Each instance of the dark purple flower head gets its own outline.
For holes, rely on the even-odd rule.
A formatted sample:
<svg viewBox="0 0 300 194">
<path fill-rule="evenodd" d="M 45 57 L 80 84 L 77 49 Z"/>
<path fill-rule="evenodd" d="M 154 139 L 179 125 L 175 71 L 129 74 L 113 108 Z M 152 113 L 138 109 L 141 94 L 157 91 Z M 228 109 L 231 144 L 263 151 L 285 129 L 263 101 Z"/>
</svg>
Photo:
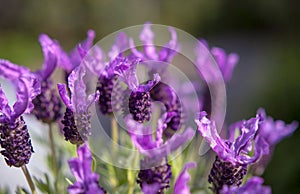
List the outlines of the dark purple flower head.
<svg viewBox="0 0 300 194">
<path fill-rule="evenodd" d="M 68 162 L 72 173 L 76 179 L 76 180 L 73 184 L 68 187 L 68 192 L 71 194 L 79 194 L 83 193 L 90 194 L 102 194 L 106 193 L 104 189 L 99 186 L 99 175 L 91 171 L 92 163 L 92 155 L 87 145 L 85 144 L 81 146 L 77 149 L 77 151 L 78 157 L 76 158 L 70 159 Z"/>
<path fill-rule="evenodd" d="M 65 84 L 58 84 L 59 93 L 63 101 L 67 108 L 65 114 L 64 118 L 61 122 L 65 125 L 64 130 L 65 139 L 69 141 L 74 144 L 82 144 L 86 140 L 88 135 L 90 135 L 90 130 L 91 126 L 90 121 L 91 117 L 90 113 L 89 108 L 92 104 L 94 102 L 98 99 L 100 93 L 91 94 L 86 98 L 86 86 L 83 80 L 86 71 L 84 65 L 80 65 L 73 70 L 70 75 L 68 79 L 68 84 L 70 91 L 70 97 L 68 96 L 66 86 Z"/>
<path fill-rule="evenodd" d="M 99 100 L 98 104 L 101 112 L 104 114 L 112 114 L 113 110 L 119 110 L 121 106 L 120 104 L 123 100 L 123 96 L 120 84 L 117 81 L 118 77 L 115 73 L 115 67 L 124 63 L 128 63 L 131 61 L 124 57 L 124 53 L 128 46 L 128 42 L 126 34 L 121 32 L 117 36 L 115 41 L 107 55 L 102 50 L 97 44 L 92 49 L 87 52 L 88 51 L 80 51 L 84 57 L 83 62 L 87 67 L 95 76 L 99 77 L 97 84 L 97 89 L 100 93 Z"/>
<path fill-rule="evenodd" d="M 227 161 L 233 164 L 247 165 L 255 162 L 263 155 L 268 154 L 269 148 L 267 144 L 263 139 L 259 137 L 255 138 L 256 133 L 259 129 L 261 121 L 261 117 L 259 115 L 246 121 L 242 121 L 235 124 L 233 128 L 232 132 L 236 132 L 240 135 L 235 138 L 229 138 L 229 140 L 223 140 L 219 135 L 214 122 L 208 119 L 205 112 L 201 112 L 200 119 L 195 121 L 198 126 L 198 130 L 206 141 L 210 144 L 210 146 L 217 154 L 220 159 L 224 161 Z M 252 143 L 254 143 L 254 155 L 252 156 L 248 155 L 253 148 Z"/>
<path fill-rule="evenodd" d="M 32 154 L 34 152 L 32 147 L 29 133 L 26 125 L 24 120 L 22 116 L 20 116 L 14 121 L 14 125 L 13 125 L 9 123 L 0 123 L 0 141 L 1 149 L 2 147 L 1 153 L 5 158 L 5 160 L 8 166 L 20 167 L 25 164 L 28 164 Z"/>
<path fill-rule="evenodd" d="M 271 194 L 271 188 L 268 186 L 264 186 L 262 185 L 264 181 L 263 180 L 262 178 L 258 177 L 253 177 L 249 179 L 243 186 L 239 187 L 224 185 L 223 189 L 220 192 L 220 194 L 259 194 Z"/>
<path fill-rule="evenodd" d="M 27 127 L 23 119 L 22 115 L 25 113 L 30 113 L 33 108 L 32 100 L 40 93 L 40 87 L 39 83 L 34 75 L 28 69 L 14 64 L 6 60 L 0 59 L 0 76 L 11 82 L 15 86 L 17 99 L 13 106 L 14 107 L 10 107 L 7 99 L 0 85 L 0 143 L 2 148 L 1 153 L 5 158 L 7 165 L 12 166 L 19 167 L 29 162 L 31 155 L 33 151 L 30 138 Z"/>
<path fill-rule="evenodd" d="M 227 82 L 231 79 L 232 73 L 236 64 L 238 63 L 239 59 L 238 55 L 234 53 L 231 53 L 227 55 L 225 51 L 221 48 L 217 47 L 212 47 L 214 48 L 210 49 L 206 41 L 202 39 L 196 49 L 196 53 L 198 66 L 200 66 L 203 71 L 201 71 L 202 76 L 208 81 L 214 78 L 218 75 L 214 72 L 214 67 L 212 63 L 212 59 L 210 58 L 209 53 L 207 50 L 210 50 L 211 53 L 214 58 L 215 62 L 217 63 L 218 67 L 222 74 L 224 81 Z"/>
<path fill-rule="evenodd" d="M 82 53 L 86 53 L 84 52 L 87 51 L 93 46 L 93 41 L 95 37 L 95 33 L 92 29 L 87 32 L 87 36 L 86 40 L 83 41 L 78 44 L 69 54 L 62 49 L 61 47 L 59 48 L 60 56 L 59 62 L 58 65 L 64 69 L 67 75 L 76 67 L 80 65 L 82 61 L 83 55 L 82 57 Z"/>
<path fill-rule="evenodd" d="M 178 177 L 175 183 L 174 190 L 174 194 L 190 194 L 190 189 L 188 185 L 188 181 L 189 182 L 191 177 L 190 176 L 187 171 L 188 169 L 192 168 L 196 168 L 197 164 L 194 162 L 190 162 L 185 164 L 184 168 Z"/>
<path fill-rule="evenodd" d="M 29 69 L 14 64 L 9 61 L 0 59 L 0 76 L 9 81 L 15 86 L 17 99 L 12 108 L 8 105 L 8 100 L 5 95 L 0 85 L 0 99 L 1 101 L 0 106 L 0 110 L 1 114 L 0 117 L 0 123 L 14 123 L 14 121 L 24 113 L 30 113 L 34 107 L 32 101 L 40 92 L 40 85 L 35 75 L 31 73 Z"/>
<path fill-rule="evenodd" d="M 150 61 L 163 62 L 167 63 L 171 62 L 174 57 L 178 51 L 179 49 L 179 45 L 177 41 L 177 35 L 175 29 L 171 27 L 169 27 L 169 31 L 171 35 L 171 37 L 170 41 L 163 46 L 160 50 L 157 50 L 156 46 L 154 43 L 154 36 L 155 36 L 152 30 L 151 29 L 151 25 L 150 23 L 146 23 L 139 37 L 143 44 L 143 51 L 138 51 L 135 46 L 133 39 L 129 39 L 129 43 L 131 50 L 131 51 L 135 57 L 139 58 L 143 61 Z M 150 71 L 151 73 L 156 72 L 161 72 L 166 66 L 160 64 L 159 62 L 156 66 L 156 64 L 151 67 L 153 71 L 154 72 Z"/>
<path fill-rule="evenodd" d="M 259 135 L 263 137 L 272 148 L 284 138 L 292 135 L 294 131 L 298 128 L 298 123 L 297 121 L 291 122 L 293 123 L 287 124 L 281 120 L 276 120 L 276 121 L 271 117 L 266 115 L 266 114 L 265 110 L 261 108 L 256 112 L 263 118 L 263 122 L 259 131 Z"/>
<path fill-rule="evenodd" d="M 44 54 L 44 58 L 43 68 L 37 71 L 36 74 L 41 84 L 41 94 L 36 97 L 33 101 L 35 107 L 32 113 L 40 120 L 46 123 L 56 122 L 61 116 L 61 102 L 53 86 L 52 82 L 50 78 L 51 75 L 54 71 L 58 61 L 59 57 L 59 46 L 57 41 L 49 38 L 46 34 L 42 34 L 39 38 L 40 43 Z"/>
<path fill-rule="evenodd" d="M 127 84 L 129 89 L 131 93 L 129 97 L 129 112 L 133 115 L 133 119 L 141 123 L 145 121 L 149 121 L 151 117 L 151 101 L 150 90 L 160 81 L 160 77 L 158 74 L 154 74 L 154 76 L 153 80 L 149 80 L 144 84 L 139 84 L 136 73 L 136 67 L 139 61 L 140 60 L 134 60 L 133 62 L 129 63 L 128 62 L 124 63 L 119 63 L 117 67 L 116 65 L 115 71 L 116 75 L 118 75 L 121 80 Z"/>
<path fill-rule="evenodd" d="M 222 189 L 223 185 L 235 186 L 239 186 L 242 182 L 243 178 L 247 171 L 247 166 L 256 162 L 264 155 L 269 154 L 269 147 L 265 140 L 259 136 L 255 136 L 260 128 L 261 120 L 260 114 L 253 118 L 236 123 L 230 127 L 230 138 L 227 140 L 223 140 L 219 135 L 215 125 L 214 121 L 210 121 L 206 116 L 206 112 L 200 112 L 200 120 L 196 120 L 198 127 L 199 131 L 203 137 L 209 144 L 212 149 L 216 152 L 217 156 L 212 166 L 208 180 L 213 185 L 212 189 L 216 194 Z M 252 149 L 254 154 L 251 155 Z"/>
<path fill-rule="evenodd" d="M 150 92 L 151 96 L 151 99 L 158 101 L 164 104 L 167 113 L 167 117 L 165 121 L 168 127 L 164 132 L 164 136 L 168 137 L 169 138 L 170 137 L 180 128 L 182 119 L 182 109 L 181 102 L 178 96 L 173 88 L 166 84 L 162 82 L 160 82 L 154 86 L 151 90 Z"/>
</svg>

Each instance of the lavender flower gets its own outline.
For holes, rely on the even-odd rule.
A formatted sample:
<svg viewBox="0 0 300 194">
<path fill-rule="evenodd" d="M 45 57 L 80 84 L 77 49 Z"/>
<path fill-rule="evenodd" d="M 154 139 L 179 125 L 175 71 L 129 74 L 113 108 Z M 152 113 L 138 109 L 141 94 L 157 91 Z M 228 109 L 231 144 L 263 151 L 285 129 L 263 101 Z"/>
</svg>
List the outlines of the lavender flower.
<svg viewBox="0 0 300 194">
<path fill-rule="evenodd" d="M 105 61 L 106 57 L 105 53 L 103 52 L 101 48 L 96 45 L 93 48 L 87 56 L 85 51 L 80 49 L 80 53 L 82 53 L 82 56 L 85 56 L 84 62 L 90 71 L 99 78 L 97 84 L 97 89 L 100 93 L 99 100 L 98 104 L 99 104 L 100 111 L 104 114 L 112 114 L 113 110 L 120 110 L 121 104 L 123 100 L 123 96 L 121 86 L 117 83 L 118 77 L 114 72 L 114 68 L 119 64 L 128 62 L 128 59 L 124 57 L 124 52 L 127 47 L 128 43 L 126 34 L 121 32 L 117 36 L 115 42 L 112 46 L 108 54 L 108 62 Z"/>
<path fill-rule="evenodd" d="M 164 122 L 165 117 L 166 119 L 166 114 L 164 114 L 163 117 L 158 120 L 158 125 L 156 133 L 156 140 L 153 139 L 151 130 L 151 126 L 146 126 L 132 119 L 130 115 L 126 117 L 126 124 L 133 143 L 138 149 L 141 154 L 143 154 L 144 158 L 140 163 L 141 169 L 139 173 L 137 182 L 141 187 L 143 191 L 148 190 L 149 192 L 149 187 L 153 186 L 153 189 L 157 188 L 157 183 L 159 186 L 157 193 L 163 193 L 170 185 L 170 180 L 172 176 L 171 167 L 168 163 L 167 158 L 168 155 L 190 140 L 194 136 L 194 131 L 189 127 L 184 133 L 180 134 L 176 134 L 171 138 L 164 142 L 162 137 L 163 133 L 167 126 Z"/>
<path fill-rule="evenodd" d="M 261 118 L 259 115 L 246 121 L 242 121 L 235 124 L 235 128 L 234 132 L 241 133 L 237 138 L 230 138 L 227 140 L 222 140 L 218 133 L 214 122 L 209 120 L 206 116 L 206 112 L 201 112 L 200 116 L 200 120 L 196 120 L 198 127 L 199 131 L 205 140 L 209 143 L 211 147 L 217 154 L 216 159 L 211 170 L 208 181 L 213 184 L 213 188 L 214 192 L 219 193 L 220 189 L 222 189 L 223 185 L 234 186 L 239 186 L 242 182 L 242 180 L 247 171 L 247 166 L 254 163 L 259 160 L 261 156 L 269 153 L 269 148 L 267 143 L 260 136 L 256 136 L 257 132 L 260 128 Z M 248 154 L 254 149 L 254 153 L 252 156 Z M 234 137 L 232 134 L 230 137 Z"/>
<path fill-rule="evenodd" d="M 298 123 L 297 121 L 293 121 L 293 122 L 289 124 L 285 124 L 285 122 L 280 120 L 276 120 L 276 121 L 271 117 L 266 115 L 266 114 L 265 110 L 261 108 L 257 112 L 257 114 L 261 115 L 263 122 L 259 131 L 260 136 L 261 136 L 266 140 L 270 147 L 273 147 L 278 143 L 284 138 L 292 135 L 294 131 L 298 128 Z"/>
<path fill-rule="evenodd" d="M 201 71 L 202 77 L 212 76 L 212 81 L 215 77 L 216 78 L 212 71 L 215 71 L 211 68 L 214 68 L 211 60 L 206 49 L 210 50 L 211 53 L 218 67 L 222 74 L 222 76 L 225 82 L 227 82 L 231 79 L 234 68 L 238 62 L 239 61 L 239 57 L 236 53 L 231 53 L 227 55 L 225 51 L 222 48 L 216 47 L 209 49 L 208 43 L 203 39 L 201 39 L 199 44 L 196 48 L 197 64 L 203 71 Z"/>
<path fill-rule="evenodd" d="M 63 68 L 66 74 L 66 79 L 68 76 L 72 71 L 74 69 L 81 64 L 83 56 L 82 55 L 82 51 L 88 51 L 93 45 L 93 41 L 95 37 L 95 33 L 92 29 L 87 32 L 87 36 L 86 40 L 83 41 L 78 44 L 69 54 L 66 52 L 60 47 L 59 48 L 60 57 L 58 63 L 59 66 Z"/>
<path fill-rule="evenodd" d="M 177 179 L 175 183 L 174 190 L 174 194 L 188 194 L 190 193 L 190 189 L 187 183 L 190 179 L 190 175 L 188 174 L 187 170 L 191 168 L 194 168 L 198 165 L 194 162 L 190 162 L 186 164 L 185 164 L 184 168 Z"/>
<path fill-rule="evenodd" d="M 72 174 L 75 176 L 76 180 L 73 184 L 68 187 L 68 192 L 71 194 L 79 194 L 83 193 L 90 194 L 103 194 L 107 192 L 103 189 L 103 188 L 99 186 L 99 175 L 91 171 L 92 161 L 92 155 L 87 145 L 85 144 L 84 144 L 77 149 L 78 158 L 73 158 L 68 161 Z"/>
<path fill-rule="evenodd" d="M 177 40 L 177 35 L 175 29 L 169 26 L 169 30 L 171 35 L 171 40 L 163 46 L 161 50 L 158 51 L 155 46 L 154 41 L 154 34 L 151 29 L 151 25 L 150 23 L 146 23 L 139 37 L 140 39 L 143 43 L 143 52 L 137 50 L 132 39 L 129 40 L 129 44 L 132 52 L 135 57 L 139 58 L 143 61 L 156 61 L 170 63 L 173 58 L 176 54 L 179 49 L 179 46 Z M 161 63 L 157 63 L 159 64 L 154 64 L 154 66 L 152 66 L 152 71 L 151 69 L 150 74 L 152 74 L 155 72 L 162 73 L 162 72 L 166 66 L 162 66 Z"/>
<path fill-rule="evenodd" d="M 14 107 L 10 107 L 7 99 L 0 85 L 0 103 L 0 143 L 2 148 L 1 153 L 5 158 L 7 165 L 11 166 L 20 167 L 25 164 L 29 162 L 31 155 L 33 151 L 30 138 L 27 127 L 23 119 L 22 115 L 25 113 L 30 113 L 33 108 L 32 100 L 40 93 L 40 87 L 39 83 L 33 74 L 30 73 L 29 69 L 16 65 L 6 60 L 0 59 L 0 75 L 7 80 L 11 81 L 16 88 L 16 93 L 17 99 L 13 106 Z"/>
<path fill-rule="evenodd" d="M 180 100 L 175 91 L 169 86 L 168 85 L 161 82 L 159 82 L 151 89 L 150 93 L 151 95 L 151 99 L 158 101 L 164 104 L 167 114 L 168 112 L 165 122 L 167 124 L 167 128 L 164 132 L 164 136 L 168 137 L 168 138 L 172 136 L 179 129 L 181 125 L 182 113 L 182 108 Z"/>
<path fill-rule="evenodd" d="M 261 108 L 256 112 L 262 117 L 263 121 L 261 127 L 258 132 L 261 137 L 269 144 L 270 149 L 270 153 L 262 158 L 259 162 L 252 166 L 251 171 L 255 174 L 262 174 L 265 168 L 271 159 L 272 158 L 272 154 L 274 150 L 276 145 L 283 139 L 287 137 L 292 135 L 294 131 L 298 128 L 298 122 L 294 120 L 291 124 L 286 124 L 284 121 L 278 120 L 275 121 L 272 117 L 266 115 L 266 113 L 264 109 Z"/>
<path fill-rule="evenodd" d="M 247 181 L 243 186 L 239 187 L 234 187 L 236 186 L 230 187 L 228 185 L 224 185 L 223 189 L 220 192 L 220 194 L 233 194 L 231 193 L 240 194 L 261 194 L 271 194 L 271 188 L 268 186 L 263 186 L 263 179 L 259 177 L 253 177 Z"/>
<path fill-rule="evenodd" d="M 39 38 L 40 44 L 41 44 L 45 59 L 43 64 L 43 68 L 35 73 L 38 78 L 41 84 L 41 93 L 33 100 L 34 108 L 32 113 L 40 120 L 46 123 L 56 122 L 61 116 L 61 102 L 53 86 L 52 82 L 50 78 L 51 75 L 54 71 L 57 64 L 59 53 L 59 47 L 57 41 L 50 39 L 46 34 L 42 34 Z"/>
<path fill-rule="evenodd" d="M 88 135 L 90 135 L 91 122 L 90 124 L 91 114 L 89 108 L 93 102 L 98 99 L 99 93 L 89 95 L 86 100 L 86 86 L 83 80 L 86 71 L 84 65 L 80 65 L 73 70 L 68 79 L 68 85 L 71 93 L 71 97 L 68 96 L 66 86 L 63 84 L 58 84 L 58 89 L 62 100 L 66 106 L 66 111 L 62 122 L 64 125 L 63 132 L 64 130 L 65 139 L 73 144 L 81 145 L 85 140 L 86 142 Z"/>
<path fill-rule="evenodd" d="M 136 73 L 136 68 L 139 61 L 140 60 L 135 60 L 132 62 L 127 62 L 119 63 L 117 67 L 116 65 L 115 72 L 120 78 L 123 81 L 127 84 L 129 89 L 130 89 L 131 93 L 129 97 L 129 111 L 132 115 L 134 120 L 135 120 L 141 123 L 145 121 L 149 121 L 151 117 L 151 103 L 150 90 L 160 81 L 160 77 L 158 74 L 154 74 L 154 76 L 153 80 L 146 81 L 148 82 L 144 84 L 139 84 L 138 81 Z"/>
<path fill-rule="evenodd" d="M 210 49 L 206 41 L 202 39 L 195 49 L 196 54 L 197 58 L 197 66 L 200 71 L 200 75 L 208 84 L 212 84 L 217 82 L 221 82 L 223 81 L 228 82 L 231 78 L 235 65 L 238 63 L 239 59 L 238 55 L 234 53 L 227 54 L 223 49 L 218 47 L 214 47 Z M 210 116 L 211 110 L 211 95 L 208 86 L 203 89 L 203 93 L 202 105 L 201 110 L 207 112 Z M 213 59 L 209 56 L 211 52 Z M 218 65 L 214 65 L 213 58 L 215 63 Z"/>
</svg>

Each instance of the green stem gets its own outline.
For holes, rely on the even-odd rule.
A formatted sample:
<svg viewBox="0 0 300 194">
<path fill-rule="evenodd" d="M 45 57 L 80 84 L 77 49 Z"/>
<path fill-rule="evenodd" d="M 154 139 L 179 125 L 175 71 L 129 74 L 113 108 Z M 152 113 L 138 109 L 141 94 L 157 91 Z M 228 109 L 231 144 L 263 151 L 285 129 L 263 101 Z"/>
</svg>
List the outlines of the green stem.
<svg viewBox="0 0 300 194">
<path fill-rule="evenodd" d="M 33 182 L 30 174 L 26 166 L 27 165 L 23 165 L 22 167 L 21 165 L 21 168 L 25 176 L 31 190 L 32 194 L 37 194 L 36 189 L 35 191 L 35 186 Z"/>
<path fill-rule="evenodd" d="M 118 125 L 116 119 L 112 117 L 111 120 L 111 125 L 112 141 L 113 146 L 112 144 L 112 147 L 115 154 L 117 150 L 118 138 Z"/>
<path fill-rule="evenodd" d="M 132 170 L 128 169 L 127 171 L 128 187 L 129 187 L 128 190 L 128 194 L 133 194 L 135 186 L 135 180 L 136 176 L 135 178 L 136 173 L 135 166 L 137 166 L 139 160 L 139 156 L 137 150 L 134 150 L 134 156 Z M 134 149 L 134 148 L 135 147 L 131 148 Z"/>
<path fill-rule="evenodd" d="M 54 140 L 53 135 L 53 130 L 52 125 L 51 123 L 47 124 L 49 125 L 49 135 L 50 145 L 52 157 L 52 161 L 54 172 L 54 176 L 56 177 L 58 172 L 57 163 L 56 153 Z"/>
</svg>

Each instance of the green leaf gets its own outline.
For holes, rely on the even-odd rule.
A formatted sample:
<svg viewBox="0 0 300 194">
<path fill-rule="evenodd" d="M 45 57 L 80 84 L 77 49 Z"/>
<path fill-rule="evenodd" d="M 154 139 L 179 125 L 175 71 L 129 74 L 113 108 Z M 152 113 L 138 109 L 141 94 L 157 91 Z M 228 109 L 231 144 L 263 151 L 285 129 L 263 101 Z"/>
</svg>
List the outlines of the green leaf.
<svg viewBox="0 0 300 194">
<path fill-rule="evenodd" d="M 18 185 L 16 192 L 16 194 L 30 194 L 30 192 L 25 189 L 26 188 L 20 187 Z"/>
</svg>

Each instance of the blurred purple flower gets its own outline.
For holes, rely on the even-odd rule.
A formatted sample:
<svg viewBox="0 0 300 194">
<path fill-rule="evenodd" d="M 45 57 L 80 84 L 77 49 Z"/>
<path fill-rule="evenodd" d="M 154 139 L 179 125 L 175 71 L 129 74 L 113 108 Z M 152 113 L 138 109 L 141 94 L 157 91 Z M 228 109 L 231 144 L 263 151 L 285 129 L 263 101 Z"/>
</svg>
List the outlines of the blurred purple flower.
<svg viewBox="0 0 300 194">
<path fill-rule="evenodd" d="M 146 23 L 141 33 L 139 38 L 143 43 L 144 50 L 141 52 L 137 50 L 134 44 L 133 39 L 130 39 L 129 42 L 132 52 L 136 57 L 142 59 L 142 61 L 152 60 L 157 61 L 159 61 L 170 62 L 176 53 L 176 52 L 179 48 L 177 41 L 177 35 L 175 29 L 169 26 L 169 30 L 171 35 L 171 40 L 159 51 L 157 51 L 157 50 L 154 43 L 154 34 L 151 29 L 151 25 L 150 23 Z"/>
<path fill-rule="evenodd" d="M 239 186 L 241 183 L 243 178 L 247 171 L 247 166 L 256 162 L 264 155 L 269 154 L 269 147 L 265 140 L 259 136 L 256 136 L 260 126 L 262 120 L 259 114 L 254 118 L 248 120 L 244 120 L 235 124 L 231 128 L 235 129 L 229 131 L 233 134 L 240 134 L 236 139 L 234 135 L 230 135 L 230 137 L 228 140 L 224 140 L 220 137 L 218 133 L 214 122 L 209 120 L 206 116 L 206 112 L 201 112 L 200 116 L 200 120 L 196 120 L 197 126 L 199 131 L 205 140 L 209 143 L 211 147 L 217 154 L 217 156 L 210 173 L 209 178 L 209 182 L 213 184 L 213 190 L 217 192 L 221 189 L 223 185 L 234 185 Z M 250 152 L 254 149 L 254 154 L 250 156 Z"/>
<path fill-rule="evenodd" d="M 151 99 L 163 103 L 166 109 L 167 114 L 167 118 L 165 120 L 166 125 L 167 123 L 167 128 L 164 132 L 164 136 L 168 138 L 172 136 L 180 127 L 181 125 L 182 113 L 182 109 L 181 102 L 178 96 L 172 87 L 162 82 L 158 82 L 151 90 L 150 92 L 151 96 Z"/>
<path fill-rule="evenodd" d="M 121 31 L 116 37 L 115 43 L 112 45 L 111 49 L 107 55 L 107 56 L 97 44 L 89 52 L 87 56 L 84 50 L 81 51 L 82 55 L 85 56 L 83 62 L 86 66 L 95 76 L 99 77 L 97 84 L 97 89 L 100 93 L 99 100 L 98 104 L 99 104 L 100 111 L 104 114 L 111 114 L 113 111 L 113 106 L 115 111 L 116 110 L 120 109 L 121 103 L 123 99 L 123 96 L 121 88 L 117 81 L 119 77 L 115 73 L 115 68 L 119 63 L 123 63 L 128 62 L 128 59 L 124 57 L 124 53 L 128 46 L 128 42 L 126 34 Z"/>
<path fill-rule="evenodd" d="M 57 41 L 50 38 L 45 34 L 41 34 L 39 38 L 40 43 L 42 47 L 44 58 L 43 68 L 35 73 L 39 79 L 41 86 L 41 94 L 36 97 L 33 101 L 35 107 L 32 113 L 40 120 L 46 123 L 56 122 L 61 116 L 61 102 L 57 94 L 55 89 L 53 87 L 50 77 L 54 71 L 56 67 L 59 57 L 59 46 Z"/>
<path fill-rule="evenodd" d="M 25 113 L 30 113 L 33 108 L 32 100 L 40 93 L 40 86 L 35 75 L 30 72 L 29 69 L 14 64 L 6 60 L 0 59 L 0 76 L 9 81 L 15 86 L 17 99 L 13 106 L 14 107 L 10 107 L 8 100 L 0 84 L 0 143 L 2 148 L 1 153 L 5 158 L 7 165 L 10 166 L 20 167 L 25 164 L 29 162 L 33 149 L 31 143 L 30 136 L 22 115 Z"/>
<path fill-rule="evenodd" d="M 194 162 L 190 162 L 186 164 L 185 164 L 184 168 L 178 177 L 175 183 L 174 190 L 174 194 L 190 194 L 190 189 L 188 185 L 188 181 L 189 182 L 191 178 L 187 171 L 188 169 L 192 168 L 196 168 L 197 164 Z"/>
<path fill-rule="evenodd" d="M 77 150 L 78 157 L 76 158 L 71 159 L 68 161 L 72 174 L 75 176 L 76 180 L 73 184 L 68 187 L 68 192 L 71 194 L 79 194 L 83 193 L 90 194 L 103 194 L 107 192 L 103 189 L 103 188 L 99 186 L 99 175 L 95 173 L 93 173 L 91 169 L 92 165 L 92 155 L 86 143 L 85 145 L 80 146 Z"/>
<path fill-rule="evenodd" d="M 263 180 L 262 178 L 258 177 L 253 177 L 248 180 L 247 181 L 243 186 L 239 187 L 224 185 L 223 189 L 220 192 L 220 194 L 259 194 L 271 194 L 271 188 L 268 186 L 264 186 L 262 185 L 264 181 Z"/>
<path fill-rule="evenodd" d="M 167 158 L 168 155 L 191 140 L 195 132 L 190 128 L 181 134 L 174 134 L 171 138 L 164 142 L 163 137 L 163 132 L 167 126 L 163 120 L 167 118 L 165 113 L 163 117 L 158 120 L 158 124 L 156 134 L 156 139 L 153 139 L 153 136 L 151 126 L 146 126 L 132 119 L 130 115 L 126 117 L 126 123 L 127 129 L 131 137 L 133 143 L 138 149 L 140 153 L 144 155 L 144 159 L 141 162 L 141 169 L 139 173 L 137 182 L 138 182 L 144 191 L 143 185 L 144 187 L 145 183 L 148 186 L 152 185 L 154 189 L 154 185 L 159 184 L 159 188 L 158 193 L 163 193 L 165 189 L 169 188 L 170 180 L 172 176 L 171 167 L 168 163 Z"/>
<path fill-rule="evenodd" d="M 261 115 L 263 122 L 261 125 L 261 129 L 259 131 L 259 135 L 263 137 L 266 140 L 270 147 L 273 147 L 278 143 L 284 138 L 292 135 L 294 131 L 298 128 L 298 122 L 296 121 L 291 122 L 293 123 L 287 124 L 281 120 L 276 120 L 276 121 L 271 117 L 266 115 L 266 114 L 265 110 L 261 108 L 257 112 L 257 114 Z"/>
<path fill-rule="evenodd" d="M 217 47 L 214 47 L 210 49 L 207 42 L 203 39 L 201 39 L 199 44 L 198 44 L 196 48 L 197 64 L 199 68 L 203 71 L 200 72 L 207 82 L 208 81 L 214 81 L 213 79 L 217 77 L 219 81 L 220 77 L 215 73 L 220 71 L 222 75 L 224 81 L 227 82 L 231 79 L 233 71 L 235 66 L 238 62 L 239 61 L 239 57 L 236 53 L 231 53 L 227 55 L 225 51 L 221 48 Z M 210 57 L 211 53 L 217 65 L 217 67 L 214 66 L 213 61 Z M 218 67 L 219 69 L 216 68 Z"/>
<path fill-rule="evenodd" d="M 91 117 L 90 113 L 89 108 L 92 104 L 94 102 L 98 99 L 100 93 L 90 94 L 86 99 L 86 86 L 83 80 L 83 78 L 86 72 L 84 65 L 80 65 L 73 70 L 68 78 L 68 86 L 70 90 L 70 98 L 67 94 L 66 84 L 58 84 L 58 89 L 62 100 L 66 106 L 66 111 L 62 122 L 65 126 L 63 130 L 64 131 L 65 139 L 70 142 L 74 144 L 82 144 L 87 138 L 90 134 L 91 123 L 90 122 Z"/>
<path fill-rule="evenodd" d="M 0 108 L 2 115 L 0 115 L 0 123 L 8 123 L 13 124 L 16 119 L 24 113 L 30 113 L 34 107 L 32 101 L 40 92 L 40 85 L 35 75 L 30 72 L 30 70 L 24 67 L 14 64 L 9 61 L 0 59 L 0 76 L 9 81 L 15 86 L 16 90 L 17 101 L 14 103 L 13 107 L 9 107 L 8 101 L 4 93 L 0 87 L 0 95 L 1 101 Z"/>
<path fill-rule="evenodd" d="M 283 139 L 287 137 L 292 135 L 294 131 L 298 128 L 298 122 L 296 121 L 291 122 L 293 123 L 287 124 L 281 120 L 276 120 L 276 121 L 271 117 L 266 115 L 266 113 L 264 109 L 260 108 L 257 112 L 257 114 L 258 114 L 262 117 L 263 121 L 259 130 L 258 133 L 269 145 L 270 149 L 270 153 L 267 155 L 263 156 L 263 157 L 258 163 L 254 164 L 251 168 L 252 173 L 259 175 L 263 173 L 266 167 L 271 159 L 276 145 Z"/>
<path fill-rule="evenodd" d="M 62 49 L 62 47 L 59 47 L 60 57 L 58 63 L 59 66 L 63 68 L 66 73 L 66 76 L 68 76 L 74 68 L 80 65 L 84 56 L 82 56 L 82 54 L 87 52 L 93 45 L 93 41 L 95 37 L 95 33 L 92 29 L 87 32 L 87 36 L 86 40 L 83 41 L 78 44 L 69 54 Z"/>
<path fill-rule="evenodd" d="M 160 77 L 157 73 L 153 75 L 153 80 L 149 80 L 144 84 L 139 84 L 137 77 L 136 70 L 137 65 L 140 61 L 138 59 L 131 62 L 128 61 L 121 63 L 118 64 L 115 69 L 115 72 L 119 77 L 122 81 L 126 83 L 131 93 L 130 92 L 129 101 L 129 111 L 132 115 L 134 120 L 135 120 L 141 123 L 145 121 L 149 121 L 151 117 L 151 101 L 150 90 L 160 81 Z"/>
<path fill-rule="evenodd" d="M 199 42 L 195 49 L 196 59 L 196 65 L 202 78 L 206 82 L 206 86 L 203 89 L 202 99 L 200 99 L 201 109 L 202 111 L 206 111 L 210 116 L 211 112 L 211 95 L 208 86 L 214 84 L 219 84 L 224 82 L 228 82 L 231 78 L 235 65 L 238 63 L 239 59 L 238 55 L 234 53 L 227 54 L 222 48 L 214 47 L 210 49 L 207 42 L 203 39 L 199 41 Z"/>
</svg>

